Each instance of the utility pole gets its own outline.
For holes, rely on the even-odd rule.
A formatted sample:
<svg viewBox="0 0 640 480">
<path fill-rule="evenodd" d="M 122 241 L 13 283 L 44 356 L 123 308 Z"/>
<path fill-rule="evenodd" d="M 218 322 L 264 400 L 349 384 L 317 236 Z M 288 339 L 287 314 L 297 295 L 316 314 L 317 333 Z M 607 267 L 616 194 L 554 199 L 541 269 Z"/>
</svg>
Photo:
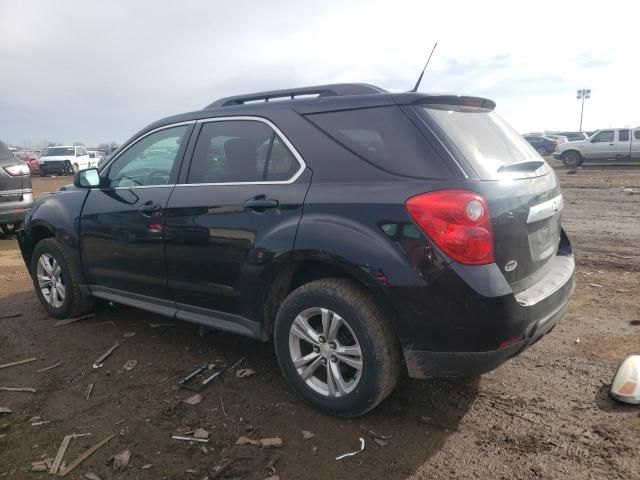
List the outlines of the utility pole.
<svg viewBox="0 0 640 480">
<path fill-rule="evenodd" d="M 581 100 L 581 104 L 580 125 L 579 130 L 581 133 L 582 129 L 584 106 L 585 99 L 589 99 L 591 95 L 591 90 L 589 89 L 582 89 L 577 91 L 577 94 L 576 98 L 580 100 Z"/>
</svg>

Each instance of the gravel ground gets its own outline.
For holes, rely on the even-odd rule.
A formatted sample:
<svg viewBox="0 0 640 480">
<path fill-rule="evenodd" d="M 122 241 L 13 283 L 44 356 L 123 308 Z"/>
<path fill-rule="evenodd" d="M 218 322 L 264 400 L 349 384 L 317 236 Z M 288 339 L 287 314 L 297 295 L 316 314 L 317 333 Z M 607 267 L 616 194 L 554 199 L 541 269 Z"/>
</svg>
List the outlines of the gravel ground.
<svg viewBox="0 0 640 480">
<path fill-rule="evenodd" d="M 65 434 L 92 433 L 71 442 L 64 459 L 68 462 L 110 434 L 116 436 L 66 477 L 79 479 L 91 471 L 106 479 L 182 479 L 225 478 L 264 479 L 276 473 L 281 479 L 367 478 L 406 479 L 498 478 L 503 479 L 640 479 L 640 408 L 614 404 L 606 392 L 620 359 L 640 349 L 640 171 L 637 167 L 591 167 L 570 174 L 558 167 L 566 203 L 564 225 L 573 243 L 577 262 L 577 289 L 566 317 L 552 333 L 523 354 L 481 378 L 416 381 L 403 378 L 395 392 L 373 412 L 359 419 L 345 420 L 323 416 L 303 405 L 286 385 L 279 372 L 272 345 L 214 331 L 201 336 L 197 326 L 175 323 L 169 319 L 125 307 L 98 306 L 95 317 L 57 329 L 38 304 L 14 238 L 0 238 L 0 317 L 19 313 L 20 317 L 0 319 L 0 364 L 36 356 L 37 361 L 0 370 L 0 386 L 36 388 L 36 393 L 0 391 L 0 405 L 14 412 L 0 415 L 0 478 L 44 478 L 48 474 L 30 472 L 32 462 L 54 457 Z M 216 368 L 231 365 L 244 356 L 242 367 L 256 370 L 254 375 L 239 379 L 233 370 L 204 390 L 202 402 L 187 409 L 183 416 L 165 419 L 159 414 L 192 394 L 174 389 L 175 381 L 199 364 L 215 363 Z M 256 439 L 280 436 L 285 446 L 271 450 L 234 443 L 242 435 Z M 210 432 L 209 443 L 193 445 L 170 438 L 202 427 Z M 33 178 L 38 196 L 69 182 L 69 178 Z M 133 456 L 126 470 L 114 472 L 108 459 L 128 447 Z M 123 342 L 99 370 L 91 368 L 94 360 L 116 342 Z M 367 441 L 364 453 L 336 462 L 335 456 L 358 449 L 360 436 Z M 371 431 L 390 437 L 383 447 L 374 442 Z M 131 372 L 121 369 L 128 359 L 139 362 Z M 59 366 L 43 373 L 36 370 L 61 362 Z M 315 434 L 303 440 L 302 429 Z M 95 385 L 88 400 L 86 388 Z"/>
</svg>

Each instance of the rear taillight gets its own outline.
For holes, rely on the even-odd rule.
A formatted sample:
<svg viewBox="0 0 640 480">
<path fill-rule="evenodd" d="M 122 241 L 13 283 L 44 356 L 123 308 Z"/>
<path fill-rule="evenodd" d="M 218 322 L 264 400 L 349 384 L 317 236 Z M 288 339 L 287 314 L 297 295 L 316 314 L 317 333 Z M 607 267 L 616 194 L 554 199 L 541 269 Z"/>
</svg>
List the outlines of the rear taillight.
<svg viewBox="0 0 640 480">
<path fill-rule="evenodd" d="M 460 263 L 470 265 L 478 265 L 494 263 L 494 242 L 489 209 L 487 204 L 483 197 L 475 193 L 463 190 L 446 190 L 422 194 L 409 198 L 406 202 L 406 207 L 410 215 L 416 223 L 431 240 L 450 257 Z"/>
<path fill-rule="evenodd" d="M 18 165 L 13 165 L 6 167 L 4 167 L 4 169 L 9 175 L 14 176 L 20 176 L 29 175 L 30 171 L 27 165 L 23 164 L 16 164 Z"/>
</svg>

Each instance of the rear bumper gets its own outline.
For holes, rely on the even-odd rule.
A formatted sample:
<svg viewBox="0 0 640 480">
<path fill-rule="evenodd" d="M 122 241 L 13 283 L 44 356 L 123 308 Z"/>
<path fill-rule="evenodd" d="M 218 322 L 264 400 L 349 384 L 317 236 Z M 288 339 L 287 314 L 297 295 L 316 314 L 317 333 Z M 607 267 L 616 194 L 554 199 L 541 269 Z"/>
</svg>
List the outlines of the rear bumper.
<svg viewBox="0 0 640 480">
<path fill-rule="evenodd" d="M 404 351 L 405 360 L 409 376 L 413 378 L 448 377 L 477 375 L 494 370 L 509 359 L 521 353 L 539 340 L 553 329 L 564 315 L 568 306 L 568 298 L 573 291 L 574 283 L 572 278 L 569 293 L 565 302 L 561 304 L 557 310 L 533 323 L 522 341 L 510 345 L 501 349 L 477 352 L 440 352 L 413 350 L 409 349 Z"/>
<path fill-rule="evenodd" d="M 46 161 L 39 165 L 40 171 L 47 174 L 52 173 L 64 173 L 68 172 L 71 168 L 71 162 L 67 160 L 63 160 L 61 161 Z"/>
<path fill-rule="evenodd" d="M 461 267 L 452 263 L 434 283 L 424 287 L 381 287 L 379 293 L 385 300 L 393 315 L 394 328 L 402 346 L 409 375 L 415 378 L 425 378 L 439 376 L 463 376 L 483 373 L 494 369 L 510 358 L 522 352 L 552 330 L 565 313 L 575 286 L 574 274 L 575 266 L 568 241 L 564 234 L 560 249 L 544 277 L 524 291 L 514 294 L 495 264 L 476 267 Z"/>
<path fill-rule="evenodd" d="M 23 193 L 23 201 L 16 202 L 0 203 L 0 224 L 14 224 L 23 222 L 33 203 L 33 193 Z"/>
</svg>

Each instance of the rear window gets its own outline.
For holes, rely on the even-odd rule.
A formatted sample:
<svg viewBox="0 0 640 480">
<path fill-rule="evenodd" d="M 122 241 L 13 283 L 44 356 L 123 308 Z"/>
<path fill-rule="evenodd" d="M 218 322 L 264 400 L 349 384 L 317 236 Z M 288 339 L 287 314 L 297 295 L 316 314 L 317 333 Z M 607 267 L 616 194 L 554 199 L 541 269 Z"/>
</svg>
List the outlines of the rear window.
<svg viewBox="0 0 640 480">
<path fill-rule="evenodd" d="M 420 114 L 433 120 L 481 178 L 488 179 L 498 178 L 498 170 L 501 166 L 514 163 L 542 159 L 526 140 L 511 127 L 498 115 L 494 111 L 480 108 L 455 105 L 425 105 L 416 108 Z"/>
<path fill-rule="evenodd" d="M 405 176 L 423 178 L 450 178 L 451 175 L 438 154 L 414 125 L 398 107 L 379 107 L 313 114 L 307 115 L 308 119 L 336 141 L 367 162 L 385 171 Z"/>
</svg>

